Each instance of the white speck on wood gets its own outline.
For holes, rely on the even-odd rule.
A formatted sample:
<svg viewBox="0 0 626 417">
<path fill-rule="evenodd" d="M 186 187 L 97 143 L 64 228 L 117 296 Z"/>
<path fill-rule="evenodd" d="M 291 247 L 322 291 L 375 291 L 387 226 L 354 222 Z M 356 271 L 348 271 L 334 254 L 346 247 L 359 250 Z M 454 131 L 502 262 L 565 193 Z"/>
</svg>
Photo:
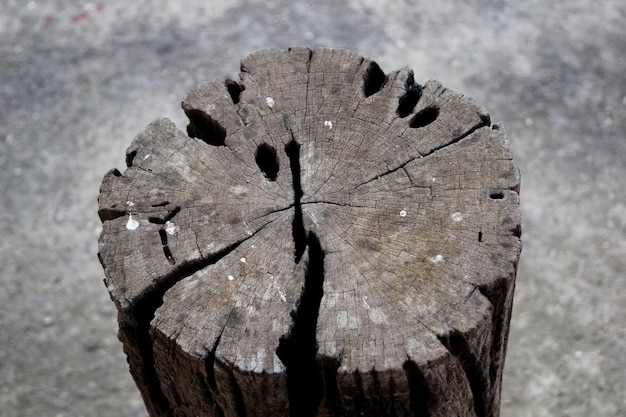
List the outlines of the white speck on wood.
<svg viewBox="0 0 626 417">
<path fill-rule="evenodd" d="M 241 262 L 245 264 L 246 263 L 246 259 L 247 258 L 243 257 L 240 259 L 240 263 Z"/>
<path fill-rule="evenodd" d="M 134 202 L 130 201 L 126 201 L 128 202 L 126 203 L 129 207 L 133 207 L 134 206 Z"/>
<path fill-rule="evenodd" d="M 228 277 L 227 277 L 229 281 L 230 281 L 234 280 L 234 276 L 232 275 L 228 275 Z"/>
<path fill-rule="evenodd" d="M 145 160 L 149 158 L 151 155 L 149 152 L 147 155 L 145 155 L 143 159 Z"/>
<path fill-rule="evenodd" d="M 329 128 L 330 129 L 334 128 L 333 127 L 333 125 L 332 121 L 327 121 L 329 120 L 325 121 L 324 122 L 324 126 Z"/>
<path fill-rule="evenodd" d="M 275 104 L 275 100 L 271 97 L 266 97 L 265 102 L 266 100 L 266 103 L 269 108 L 273 108 L 274 104 Z"/>
<path fill-rule="evenodd" d="M 174 225 L 171 221 L 167 221 L 165 224 L 165 231 L 170 235 L 172 235 L 176 233 L 179 229 L 178 227 Z"/>
<path fill-rule="evenodd" d="M 134 230 L 138 228 L 139 226 L 139 222 L 131 217 L 133 216 L 131 215 L 129 215 L 129 219 L 126 225 L 126 228 L 129 230 Z"/>
<path fill-rule="evenodd" d="M 442 255 L 440 254 L 439 254 L 429 259 L 432 261 L 430 262 L 437 263 L 442 262 L 444 259 Z"/>
<path fill-rule="evenodd" d="M 451 215 L 452 220 L 456 222 L 461 222 L 463 219 L 463 214 L 459 212 L 456 212 Z"/>
<path fill-rule="evenodd" d="M 285 302 L 287 301 L 286 293 L 282 290 L 280 286 L 278 286 L 277 289 L 279 295 L 282 301 Z"/>
<path fill-rule="evenodd" d="M 407 213 L 406 210 L 401 210 L 400 212 L 400 216 L 402 217 L 406 217 Z"/>
</svg>

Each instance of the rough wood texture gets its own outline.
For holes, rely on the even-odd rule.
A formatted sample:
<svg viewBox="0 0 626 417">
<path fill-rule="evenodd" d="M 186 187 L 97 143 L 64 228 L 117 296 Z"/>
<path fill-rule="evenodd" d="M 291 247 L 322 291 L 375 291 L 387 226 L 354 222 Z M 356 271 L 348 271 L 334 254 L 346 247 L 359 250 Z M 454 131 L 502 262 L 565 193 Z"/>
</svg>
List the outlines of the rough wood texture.
<svg viewBox="0 0 626 417">
<path fill-rule="evenodd" d="M 408 67 L 386 75 L 375 62 L 343 50 L 296 48 L 255 52 L 241 63 L 241 82 L 205 82 L 189 93 L 182 105 L 190 120 L 187 135 L 166 120 L 155 121 L 136 137 L 127 151 L 127 171 L 112 170 L 104 177 L 99 202 L 103 226 L 99 255 L 106 274 L 105 282 L 119 311 L 120 335 L 133 374 L 152 416 L 497 416 L 503 365 L 517 264 L 520 253 L 519 173 L 509 151 L 504 133 L 475 102 L 432 81 L 418 85 Z"/>
</svg>

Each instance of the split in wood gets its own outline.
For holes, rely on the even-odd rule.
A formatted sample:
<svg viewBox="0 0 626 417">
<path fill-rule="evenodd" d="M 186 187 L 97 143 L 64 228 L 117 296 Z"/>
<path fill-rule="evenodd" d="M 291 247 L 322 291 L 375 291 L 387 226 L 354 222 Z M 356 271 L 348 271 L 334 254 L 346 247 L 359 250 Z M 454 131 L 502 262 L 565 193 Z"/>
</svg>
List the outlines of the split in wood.
<svg viewBox="0 0 626 417">
<path fill-rule="evenodd" d="M 189 119 L 186 136 L 167 121 L 157 121 L 136 138 L 127 153 L 125 174 L 110 170 L 103 183 L 99 200 L 103 228 L 99 257 L 105 269 L 107 286 L 119 310 L 120 333 L 133 375 L 152 416 L 242 416 L 246 415 L 333 416 L 346 415 L 495 417 L 498 411 L 500 386 L 516 269 L 520 251 L 519 174 L 507 148 L 503 132 L 478 105 L 432 80 L 420 86 L 408 68 L 387 74 L 374 62 L 342 50 L 293 48 L 258 52 L 242 63 L 242 81 L 205 83 L 189 94 L 182 105 Z"/>
</svg>

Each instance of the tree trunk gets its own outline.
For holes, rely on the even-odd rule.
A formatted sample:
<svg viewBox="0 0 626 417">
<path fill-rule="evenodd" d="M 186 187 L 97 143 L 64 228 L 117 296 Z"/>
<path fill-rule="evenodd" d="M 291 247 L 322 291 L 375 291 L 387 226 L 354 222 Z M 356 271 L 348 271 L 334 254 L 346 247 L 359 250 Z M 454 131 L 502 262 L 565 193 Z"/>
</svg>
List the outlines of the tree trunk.
<svg viewBox="0 0 626 417">
<path fill-rule="evenodd" d="M 344 50 L 293 48 L 287 51 L 267 50 L 254 53 L 241 62 L 241 82 L 205 82 L 189 93 L 182 105 L 190 121 L 186 135 L 167 120 L 157 120 L 136 137 L 127 151 L 127 170 L 108 172 L 102 183 L 98 211 L 103 224 L 99 255 L 106 274 L 105 283 L 119 311 L 120 336 L 134 377 L 152 416 L 460 416 L 489 417 L 498 415 L 502 373 L 517 265 L 520 253 L 519 171 L 512 159 L 504 133 L 475 102 L 432 81 L 418 85 L 409 67 L 386 75 L 376 63 Z"/>
</svg>

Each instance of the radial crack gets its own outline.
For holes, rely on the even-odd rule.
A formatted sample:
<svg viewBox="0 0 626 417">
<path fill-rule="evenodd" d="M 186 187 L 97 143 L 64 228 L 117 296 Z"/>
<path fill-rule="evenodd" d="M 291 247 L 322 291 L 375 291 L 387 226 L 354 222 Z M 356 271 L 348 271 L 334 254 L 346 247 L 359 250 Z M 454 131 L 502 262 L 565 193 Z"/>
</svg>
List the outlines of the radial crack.
<svg viewBox="0 0 626 417">
<path fill-rule="evenodd" d="M 316 358 L 318 348 L 316 337 L 317 323 L 321 301 L 323 294 L 324 270 L 324 254 L 317 237 L 313 232 L 309 232 L 306 241 L 308 249 L 308 256 L 303 289 L 295 311 L 292 312 L 293 323 L 288 334 L 281 337 L 276 353 L 286 369 L 286 379 L 289 403 L 289 417 L 311 417 L 315 416 L 323 395 L 323 377 L 321 367 Z"/>
<path fill-rule="evenodd" d="M 429 409 L 430 395 L 430 390 L 426 380 L 416 363 L 409 358 L 405 362 L 403 366 L 409 385 L 410 409 L 414 417 L 429 417 L 430 415 Z"/>
<path fill-rule="evenodd" d="M 304 227 L 302 208 L 302 198 L 303 194 L 300 173 L 301 167 L 299 159 L 300 147 L 299 143 L 292 139 L 285 147 L 285 151 L 289 159 L 293 181 L 294 199 L 294 216 L 292 224 L 292 230 L 295 247 L 295 257 L 296 263 L 299 263 L 306 247 L 306 231 Z"/>
<path fill-rule="evenodd" d="M 140 295 L 130 311 L 119 313 L 120 338 L 125 345 L 125 350 L 131 363 L 131 369 L 135 369 L 133 376 L 138 381 L 142 381 L 141 386 L 148 387 L 142 394 L 148 396 L 156 414 L 169 417 L 173 415 L 171 407 L 158 382 L 159 380 L 154 361 L 154 349 L 150 332 L 150 323 L 154 319 L 156 311 L 163 303 L 163 298 L 166 292 L 178 282 L 207 267 L 217 262 L 238 248 L 238 247 L 272 222 L 271 220 L 253 234 L 229 246 L 212 256 L 192 261 L 182 262 L 168 274 L 164 276 L 145 292 Z"/>
<path fill-rule="evenodd" d="M 434 148 L 428 152 L 422 155 L 422 157 L 427 157 L 440 150 L 456 143 L 460 141 L 469 136 L 479 129 L 483 127 L 487 127 L 490 125 L 489 116 L 480 115 L 481 121 L 467 130 L 466 132 L 461 134 L 457 137 L 452 139 L 451 141 L 447 142 L 440 146 Z"/>
<path fill-rule="evenodd" d="M 471 352 L 469 345 L 463 334 L 456 329 L 447 334 L 439 336 L 437 336 L 440 341 L 453 356 L 457 358 L 465 374 L 472 392 L 474 408 L 477 417 L 486 417 L 486 403 L 485 398 L 488 394 L 489 388 L 489 383 L 486 377 L 481 370 L 480 363 L 477 359 Z"/>
</svg>

